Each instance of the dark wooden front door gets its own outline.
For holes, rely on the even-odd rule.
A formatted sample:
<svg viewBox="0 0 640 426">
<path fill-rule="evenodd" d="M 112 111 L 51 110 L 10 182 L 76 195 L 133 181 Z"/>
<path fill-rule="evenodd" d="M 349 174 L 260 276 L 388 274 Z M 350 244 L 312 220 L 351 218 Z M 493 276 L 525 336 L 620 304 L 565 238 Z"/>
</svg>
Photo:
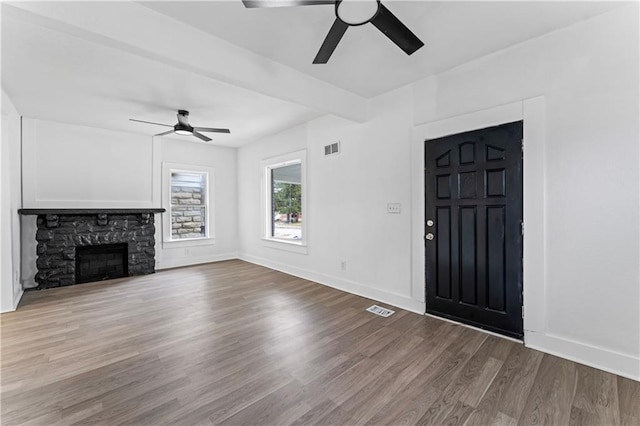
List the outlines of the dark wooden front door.
<svg viewBox="0 0 640 426">
<path fill-rule="evenodd" d="M 425 141 L 425 186 L 426 302 L 427 312 L 517 338 L 523 336 L 522 303 L 522 121 Z"/>
</svg>

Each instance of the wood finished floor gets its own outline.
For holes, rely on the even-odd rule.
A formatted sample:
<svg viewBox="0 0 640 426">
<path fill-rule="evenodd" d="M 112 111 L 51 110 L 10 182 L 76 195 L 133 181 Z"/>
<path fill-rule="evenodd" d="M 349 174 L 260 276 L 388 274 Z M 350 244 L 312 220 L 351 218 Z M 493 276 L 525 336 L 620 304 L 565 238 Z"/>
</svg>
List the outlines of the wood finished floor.
<svg viewBox="0 0 640 426">
<path fill-rule="evenodd" d="M 3 425 L 137 424 L 334 425 L 379 424 L 468 424 L 640 425 L 640 383 L 523 347 L 519 344 L 456 325 L 400 310 L 387 319 L 363 311 L 372 301 L 238 260 L 160 272 L 154 275 L 24 294 L 19 311 L 1 315 L 1 420 Z"/>
</svg>

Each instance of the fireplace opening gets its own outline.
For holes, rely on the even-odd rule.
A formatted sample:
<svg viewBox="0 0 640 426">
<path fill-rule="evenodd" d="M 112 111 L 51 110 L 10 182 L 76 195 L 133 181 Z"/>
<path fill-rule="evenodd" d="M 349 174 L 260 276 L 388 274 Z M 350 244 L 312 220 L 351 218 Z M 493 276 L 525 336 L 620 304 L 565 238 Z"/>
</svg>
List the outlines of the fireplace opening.
<svg viewBox="0 0 640 426">
<path fill-rule="evenodd" d="M 83 246 L 76 247 L 76 283 L 84 283 L 104 280 L 124 277 L 128 276 L 128 243 L 114 244 Z"/>
</svg>

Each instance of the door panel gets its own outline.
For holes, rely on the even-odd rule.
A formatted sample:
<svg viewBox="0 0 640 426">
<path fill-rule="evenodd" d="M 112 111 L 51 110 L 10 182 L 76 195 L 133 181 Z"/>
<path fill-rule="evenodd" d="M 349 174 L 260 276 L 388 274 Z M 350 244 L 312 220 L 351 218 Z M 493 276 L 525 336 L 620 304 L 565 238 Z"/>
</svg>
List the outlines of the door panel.
<svg viewBox="0 0 640 426">
<path fill-rule="evenodd" d="M 474 325 L 514 337 L 522 338 L 522 235 L 521 231 L 522 211 L 522 121 L 427 141 L 425 146 L 426 220 L 434 222 L 432 226 L 425 224 L 425 232 L 434 234 L 434 240 L 426 240 L 426 286 L 427 312 Z"/>
<path fill-rule="evenodd" d="M 446 207 L 441 207 L 436 209 L 436 232 L 439 236 L 436 242 L 436 256 L 438 264 L 436 268 L 437 275 L 436 280 L 436 293 L 439 297 L 451 299 L 451 255 L 450 208 Z"/>
<path fill-rule="evenodd" d="M 505 268 L 505 207 L 501 206 L 491 206 L 487 208 L 487 276 L 488 290 L 487 307 L 499 311 L 505 311 Z"/>
</svg>

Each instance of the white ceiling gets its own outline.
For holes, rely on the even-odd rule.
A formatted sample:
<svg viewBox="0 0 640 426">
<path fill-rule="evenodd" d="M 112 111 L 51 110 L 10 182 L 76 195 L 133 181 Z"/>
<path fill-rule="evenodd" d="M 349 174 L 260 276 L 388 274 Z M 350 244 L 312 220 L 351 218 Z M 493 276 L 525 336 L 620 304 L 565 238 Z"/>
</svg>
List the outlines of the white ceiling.
<svg viewBox="0 0 640 426">
<path fill-rule="evenodd" d="M 410 56 L 406 55 L 371 24 L 349 28 L 326 66 L 311 63 L 335 18 L 334 7 L 330 5 L 274 8 L 246 9 L 240 1 L 209 2 L 203 1 L 187 2 L 164 1 L 141 3 L 152 9 L 242 47 L 367 98 L 375 96 L 430 75 L 440 72 L 482 56 L 585 19 L 616 7 L 616 3 L 588 1 L 573 2 L 511 1 L 411 1 L 387 0 L 383 3 L 424 42 L 425 46 Z"/>
<path fill-rule="evenodd" d="M 179 69 L 136 55 L 109 47 L 39 25 L 2 15 L 2 84 L 21 114 L 25 116 L 151 135 L 166 131 L 165 127 L 129 122 L 130 118 L 175 125 L 177 109 L 190 109 L 190 123 L 195 126 L 231 128 L 231 134 L 208 134 L 218 145 L 233 146 L 285 129 L 320 115 L 311 109 Z"/>
<path fill-rule="evenodd" d="M 388 1 L 384 4 L 425 42 L 425 47 L 408 57 L 371 25 L 350 28 L 327 65 L 312 65 L 312 60 L 333 21 L 333 6 L 259 9 L 245 9 L 239 1 L 188 2 L 25 2 L 2 4 L 2 86 L 24 116 L 146 134 L 160 133 L 166 128 L 129 122 L 128 118 L 174 124 L 176 109 L 190 109 L 192 125 L 231 128 L 232 135 L 214 135 L 214 143 L 225 146 L 239 146 L 328 113 L 362 122 L 366 114 L 366 99 L 479 57 L 604 12 L 620 5 L 612 2 L 466 2 Z"/>
</svg>

